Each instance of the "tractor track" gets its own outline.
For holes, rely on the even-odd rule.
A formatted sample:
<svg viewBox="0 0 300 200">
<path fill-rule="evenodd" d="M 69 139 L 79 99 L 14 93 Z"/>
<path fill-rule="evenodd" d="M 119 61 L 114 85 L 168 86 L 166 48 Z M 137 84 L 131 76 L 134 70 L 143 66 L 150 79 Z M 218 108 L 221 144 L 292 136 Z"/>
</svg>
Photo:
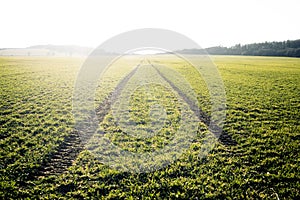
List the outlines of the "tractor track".
<svg viewBox="0 0 300 200">
<path fill-rule="evenodd" d="M 72 166 L 75 159 L 76 159 L 80 152 L 84 150 L 84 146 L 79 135 L 78 131 L 73 131 L 72 133 L 65 137 L 63 141 L 57 148 L 55 152 L 47 156 L 47 157 L 38 169 L 35 177 L 54 175 L 58 175 L 67 171 L 68 167 Z M 131 78 L 136 72 L 142 63 L 142 60 L 133 70 L 120 81 L 113 92 L 108 95 L 100 105 L 95 109 L 97 117 L 99 122 L 103 121 L 104 117 L 107 115 L 117 98 L 121 93 L 123 89 Z M 157 72 L 181 97 L 189 106 L 191 110 L 195 113 L 199 120 L 203 122 L 208 127 L 213 127 L 211 131 L 214 133 L 221 132 L 219 127 L 215 124 L 210 122 L 210 117 L 203 111 L 181 91 L 169 80 L 152 64 L 148 61 L 149 63 Z M 231 136 L 223 131 L 221 135 L 215 135 L 218 136 L 220 142 L 225 145 L 237 145 L 237 142 L 233 140 Z"/>
<path fill-rule="evenodd" d="M 65 137 L 62 143 L 58 147 L 55 153 L 50 154 L 41 165 L 37 171 L 35 176 L 37 177 L 41 176 L 56 175 L 63 173 L 71 166 L 79 154 L 80 152 L 84 150 L 84 146 L 79 135 L 78 131 L 73 131 L 72 133 Z M 114 103 L 126 84 L 135 73 L 141 64 L 139 64 L 127 75 L 120 81 L 114 91 L 104 99 L 104 101 L 95 109 L 98 121 L 101 122 L 111 109 L 111 105 Z M 89 135 L 90 138 L 93 135 Z"/>
<path fill-rule="evenodd" d="M 149 63 L 157 72 L 173 89 L 175 91 L 179 94 L 184 101 L 188 104 L 190 108 L 201 122 L 203 122 L 209 129 L 218 139 L 223 145 L 229 146 L 233 146 L 237 145 L 237 142 L 227 133 L 224 130 L 211 120 L 210 116 L 206 113 L 200 108 L 191 100 L 175 85 L 165 76 L 159 71 L 158 67 L 155 66 L 148 60 Z"/>
</svg>

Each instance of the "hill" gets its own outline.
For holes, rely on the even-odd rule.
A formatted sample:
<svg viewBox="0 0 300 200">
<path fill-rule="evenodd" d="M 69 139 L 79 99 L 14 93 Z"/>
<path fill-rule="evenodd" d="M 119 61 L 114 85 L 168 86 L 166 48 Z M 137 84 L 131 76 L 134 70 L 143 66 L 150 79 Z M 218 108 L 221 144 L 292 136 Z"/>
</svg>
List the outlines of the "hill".
<svg viewBox="0 0 300 200">
<path fill-rule="evenodd" d="M 35 45 L 37 46 L 33 46 L 25 48 L 10 48 L 0 49 L 0 56 L 87 56 L 94 49 L 89 47 L 84 47 L 72 45 Z"/>
</svg>

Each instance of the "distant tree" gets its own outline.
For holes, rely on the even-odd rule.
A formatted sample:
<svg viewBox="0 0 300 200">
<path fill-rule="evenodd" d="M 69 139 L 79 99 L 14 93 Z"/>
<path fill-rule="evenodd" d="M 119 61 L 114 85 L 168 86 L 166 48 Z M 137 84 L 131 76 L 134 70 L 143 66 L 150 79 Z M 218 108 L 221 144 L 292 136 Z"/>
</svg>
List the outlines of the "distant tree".
<svg viewBox="0 0 300 200">
<path fill-rule="evenodd" d="M 228 48 L 224 47 L 217 47 L 207 48 L 208 53 L 218 55 L 244 55 L 265 56 L 283 56 L 296 57 L 300 57 L 299 53 L 300 45 L 300 40 L 296 40 L 292 41 L 288 40 L 287 41 L 279 42 L 268 42 L 260 43 L 248 44 L 244 45 L 238 44 L 234 46 Z"/>
</svg>

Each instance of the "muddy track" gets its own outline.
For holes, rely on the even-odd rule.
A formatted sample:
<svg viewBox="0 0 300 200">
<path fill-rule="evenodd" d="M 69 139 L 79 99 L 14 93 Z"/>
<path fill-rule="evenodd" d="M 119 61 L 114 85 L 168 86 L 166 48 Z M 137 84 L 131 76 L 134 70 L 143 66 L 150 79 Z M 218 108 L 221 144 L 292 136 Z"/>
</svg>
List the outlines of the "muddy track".
<svg viewBox="0 0 300 200">
<path fill-rule="evenodd" d="M 227 133 L 220 128 L 217 124 L 212 121 L 211 120 L 210 116 L 198 107 L 193 101 L 189 99 L 187 95 L 186 95 L 175 85 L 162 73 L 159 71 L 158 67 L 155 66 L 148 60 L 149 63 L 157 72 L 173 89 L 175 91 L 179 94 L 184 101 L 188 104 L 190 108 L 201 122 L 202 122 L 208 127 L 210 127 L 210 131 L 216 136 L 223 145 L 229 146 L 233 145 L 237 145 L 237 142 Z"/>
<path fill-rule="evenodd" d="M 84 148 L 78 132 L 75 131 L 65 137 L 63 142 L 58 146 L 57 150 L 53 154 L 49 155 L 47 159 L 43 162 L 37 171 L 36 177 L 41 176 L 55 175 L 60 174 L 66 171 L 68 167 L 70 167 L 79 154 Z M 114 103 L 126 84 L 131 78 L 135 73 L 140 65 L 140 64 L 126 76 L 120 81 L 114 91 L 95 109 L 98 121 L 101 122 L 111 109 L 111 105 Z"/>
<path fill-rule="evenodd" d="M 38 171 L 37 177 L 38 176 L 43 176 L 59 174 L 64 172 L 68 167 L 72 165 L 73 162 L 76 158 L 79 153 L 83 150 L 83 146 L 81 144 L 80 138 L 77 132 L 72 132 L 72 133 L 65 137 L 63 142 L 59 145 L 55 153 L 50 154 L 46 160 L 41 165 Z"/>
<path fill-rule="evenodd" d="M 123 89 L 126 85 L 127 83 L 136 72 L 138 69 L 140 65 L 139 63 L 128 75 L 127 75 L 120 81 L 113 92 L 101 103 L 99 107 L 95 109 L 98 120 L 99 123 L 103 121 L 104 117 L 107 115 L 110 110 L 112 105 L 116 102 L 117 98 L 121 93 Z"/>
<path fill-rule="evenodd" d="M 70 167 L 79 154 L 84 148 L 79 135 L 78 132 L 75 131 L 65 137 L 63 142 L 58 146 L 57 150 L 53 154 L 49 155 L 47 159 L 43 162 L 37 171 L 36 177 L 41 176 L 55 175 L 60 174 L 66 171 L 68 167 Z M 126 76 L 120 81 L 113 92 L 95 109 L 99 124 L 108 113 L 120 94 L 127 83 L 136 72 L 141 64 L 142 62 L 136 67 Z M 169 80 L 153 65 L 149 62 L 150 64 L 165 81 L 170 84 L 171 87 L 186 101 L 190 108 L 196 115 L 200 120 L 208 126 L 210 125 L 210 118 L 207 114 L 197 107 L 193 101 L 192 101 L 181 91 Z M 231 138 L 232 137 L 223 131 L 219 137 L 219 141 L 225 145 L 234 145 L 238 144 Z M 212 123 L 211 127 L 213 127 L 212 132 L 216 132 L 220 131 L 218 126 Z"/>
</svg>

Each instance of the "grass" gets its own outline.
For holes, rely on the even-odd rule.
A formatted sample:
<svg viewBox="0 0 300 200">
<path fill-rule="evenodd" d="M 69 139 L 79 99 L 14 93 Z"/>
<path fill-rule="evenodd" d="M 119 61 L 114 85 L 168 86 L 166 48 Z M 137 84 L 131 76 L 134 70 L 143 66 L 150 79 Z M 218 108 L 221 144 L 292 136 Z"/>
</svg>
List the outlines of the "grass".
<svg viewBox="0 0 300 200">
<path fill-rule="evenodd" d="M 206 158 L 201 159 L 197 156 L 201 150 L 204 134 L 209 134 L 206 124 L 197 121 L 196 137 L 189 143 L 189 148 L 171 164 L 148 173 L 132 173 L 125 171 L 119 171 L 104 164 L 88 151 L 82 151 L 64 174 L 40 175 L 41 167 L 57 150 L 66 137 L 74 132 L 74 118 L 72 114 L 72 94 L 77 73 L 84 60 L 75 58 L 1 57 L 0 62 L 0 101 L 0 197 L 6 199 L 26 198 L 59 199 L 80 199 L 89 198 L 112 199 L 162 198 L 175 199 L 254 199 L 260 198 L 273 199 L 295 199 L 300 196 L 299 152 L 300 124 L 300 60 L 295 58 L 226 56 L 214 56 L 212 58 L 220 73 L 225 86 L 227 102 L 226 119 L 223 129 L 238 143 L 232 146 L 218 143 Z M 161 79 L 157 80 L 154 70 L 143 66 L 136 73 L 136 77 L 153 74 L 153 78 L 147 84 L 136 89 L 130 99 L 130 106 L 126 109 L 131 115 L 122 117 L 125 123 L 131 120 L 139 124 L 136 133 L 143 133 L 153 128 L 151 123 L 156 117 L 148 114 L 155 108 L 161 111 L 161 107 L 155 107 L 158 102 L 166 108 L 167 114 L 162 116 L 167 121 L 155 136 L 146 139 L 125 134 L 115 120 L 113 110 L 119 107 L 113 107 L 99 124 L 99 130 L 106 132 L 105 137 L 121 148 L 133 153 L 154 151 L 166 146 L 174 136 L 180 126 L 181 102 L 180 97 Z M 187 85 L 172 80 L 186 95 L 197 98 L 199 108 L 210 114 L 209 93 L 203 80 L 189 64 L 170 56 L 157 56 L 147 58 L 155 66 L 163 65 L 169 68 L 157 67 L 163 75 L 178 74 L 186 80 Z M 118 61 L 105 72 L 96 92 L 96 107 L 108 97 L 122 78 L 127 74 L 140 62 L 140 58 L 132 56 Z M 192 94 L 186 89 L 189 83 L 196 94 Z M 160 165 L 164 158 L 160 157 L 155 164 Z M 128 162 L 128 166 L 134 167 L 140 165 Z M 161 84 L 151 84 L 152 81 Z"/>
</svg>

